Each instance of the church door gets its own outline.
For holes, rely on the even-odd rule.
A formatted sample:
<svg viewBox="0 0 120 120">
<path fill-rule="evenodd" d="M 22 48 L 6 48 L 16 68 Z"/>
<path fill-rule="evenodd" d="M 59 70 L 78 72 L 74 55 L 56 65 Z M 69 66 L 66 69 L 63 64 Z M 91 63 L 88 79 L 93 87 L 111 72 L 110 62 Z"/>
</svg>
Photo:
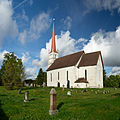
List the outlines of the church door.
<svg viewBox="0 0 120 120">
<path fill-rule="evenodd" d="M 58 81 L 58 87 L 60 87 L 60 83 Z"/>
<path fill-rule="evenodd" d="M 70 88 L 70 82 L 71 81 L 67 80 L 67 88 Z"/>
</svg>

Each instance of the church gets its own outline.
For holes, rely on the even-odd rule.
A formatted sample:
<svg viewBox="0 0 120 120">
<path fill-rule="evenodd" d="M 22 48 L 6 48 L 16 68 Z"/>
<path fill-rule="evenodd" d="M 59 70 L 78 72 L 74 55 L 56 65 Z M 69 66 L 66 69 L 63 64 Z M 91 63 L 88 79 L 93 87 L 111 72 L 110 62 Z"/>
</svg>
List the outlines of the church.
<svg viewBox="0 0 120 120">
<path fill-rule="evenodd" d="M 56 50 L 55 35 L 54 24 L 54 20 L 53 22 L 53 31 L 52 36 L 51 49 L 48 56 L 48 61 L 47 78 L 47 86 L 50 87 L 57 87 L 74 88 L 103 88 L 103 70 L 104 66 L 101 53 L 100 51 L 93 52 L 89 53 L 84 53 L 86 52 L 82 51 L 71 54 L 58 58 L 58 51 Z"/>
</svg>

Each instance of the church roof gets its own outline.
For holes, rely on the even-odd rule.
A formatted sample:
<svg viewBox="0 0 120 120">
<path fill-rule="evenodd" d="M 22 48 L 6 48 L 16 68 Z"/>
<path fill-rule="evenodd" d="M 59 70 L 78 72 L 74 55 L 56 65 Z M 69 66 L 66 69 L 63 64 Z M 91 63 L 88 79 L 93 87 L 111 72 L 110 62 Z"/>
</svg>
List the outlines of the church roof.
<svg viewBox="0 0 120 120">
<path fill-rule="evenodd" d="M 85 51 L 81 51 L 79 52 L 65 56 L 62 57 L 55 60 L 54 63 L 46 70 L 48 71 L 56 69 L 61 68 L 72 66 L 76 65 L 80 58 L 84 52 Z"/>
<path fill-rule="evenodd" d="M 99 56 L 100 55 L 103 67 L 104 67 L 102 59 L 101 52 L 99 51 L 90 53 L 86 53 L 85 55 L 84 51 L 81 51 L 79 52 L 65 56 L 62 57 L 55 60 L 54 63 L 46 70 L 48 71 L 52 70 L 66 67 L 75 66 L 78 62 L 81 56 L 81 59 L 77 67 L 80 68 L 78 67 L 90 66 L 97 65 L 98 60 Z"/>
<path fill-rule="evenodd" d="M 101 53 L 102 52 L 98 51 L 96 52 L 88 53 L 83 55 L 81 60 L 78 66 L 79 69 L 79 67 L 88 66 L 92 66 L 97 64 L 99 56 L 100 54 L 102 63 L 103 64 Z"/>
</svg>

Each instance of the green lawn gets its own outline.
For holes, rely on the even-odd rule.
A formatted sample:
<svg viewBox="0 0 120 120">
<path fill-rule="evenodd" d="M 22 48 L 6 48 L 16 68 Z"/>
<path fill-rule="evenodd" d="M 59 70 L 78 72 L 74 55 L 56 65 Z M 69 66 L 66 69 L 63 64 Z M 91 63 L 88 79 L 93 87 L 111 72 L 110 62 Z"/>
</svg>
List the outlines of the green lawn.
<svg viewBox="0 0 120 120">
<path fill-rule="evenodd" d="M 83 89 L 73 89 L 73 91 L 71 91 L 72 95 L 71 96 L 67 96 L 67 91 L 71 89 L 65 89 L 65 91 L 62 91 L 61 88 L 55 88 L 57 92 L 57 104 L 59 109 L 59 113 L 56 115 L 50 116 L 49 113 L 49 96 L 50 88 L 42 88 L 26 89 L 22 90 L 22 94 L 18 94 L 18 90 L 7 90 L 3 87 L 0 87 L 0 120 L 8 120 L 6 119 L 13 120 L 120 120 L 120 89 L 114 90 L 113 88 L 95 89 L 87 89 L 87 92 L 83 93 Z M 24 94 L 28 89 L 29 93 L 29 97 L 30 101 L 28 103 L 24 103 Z M 110 92 L 111 93 L 103 94 L 104 90 L 109 90 Z M 95 94 L 95 91 L 97 91 L 97 94 Z"/>
</svg>

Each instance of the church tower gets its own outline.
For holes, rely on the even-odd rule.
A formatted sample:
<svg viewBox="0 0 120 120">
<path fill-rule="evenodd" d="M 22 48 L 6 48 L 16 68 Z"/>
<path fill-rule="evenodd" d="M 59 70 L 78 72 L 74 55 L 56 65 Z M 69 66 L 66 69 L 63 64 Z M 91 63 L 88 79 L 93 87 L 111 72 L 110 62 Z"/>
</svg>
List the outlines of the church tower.
<svg viewBox="0 0 120 120">
<path fill-rule="evenodd" d="M 58 53 L 56 49 L 55 36 L 54 22 L 55 19 L 53 19 L 53 31 L 52 36 L 51 49 L 49 53 L 48 60 L 48 68 L 58 57 Z"/>
</svg>

